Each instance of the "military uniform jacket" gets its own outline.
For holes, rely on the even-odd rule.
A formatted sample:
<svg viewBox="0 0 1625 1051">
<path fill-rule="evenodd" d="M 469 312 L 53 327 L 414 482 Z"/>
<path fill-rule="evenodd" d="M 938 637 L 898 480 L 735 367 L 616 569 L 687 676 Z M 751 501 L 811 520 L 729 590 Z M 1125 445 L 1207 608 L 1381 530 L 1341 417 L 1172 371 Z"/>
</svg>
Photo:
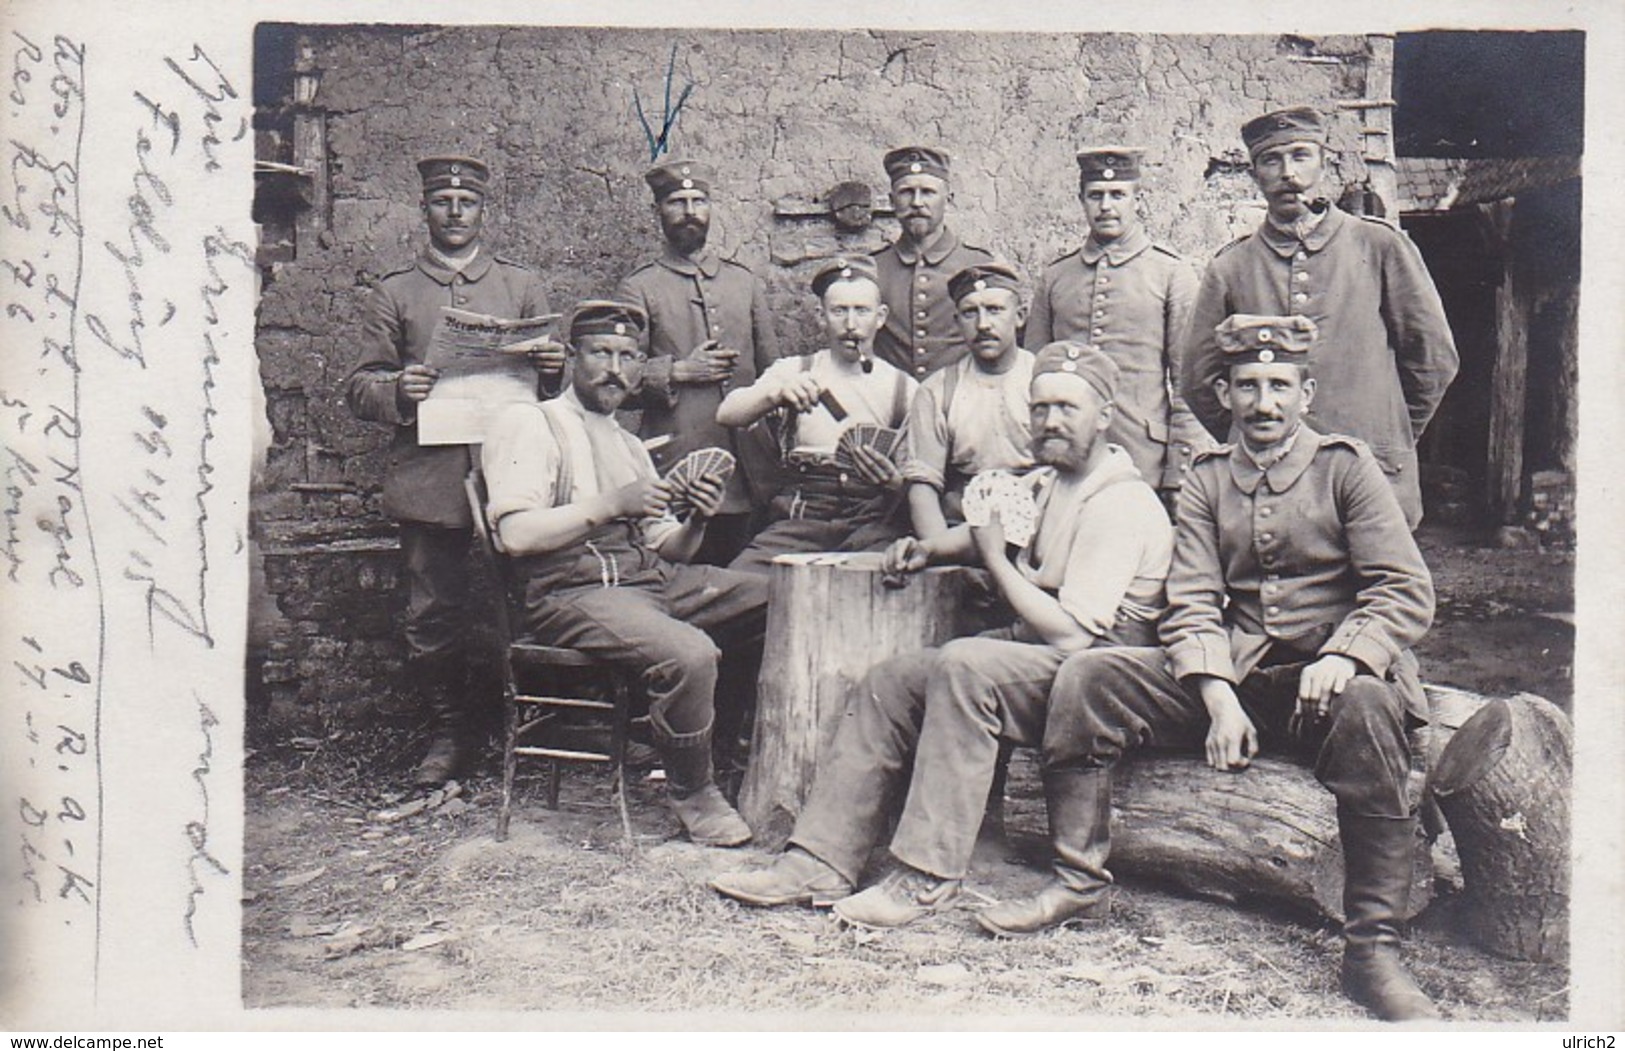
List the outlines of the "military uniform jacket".
<svg viewBox="0 0 1625 1051">
<path fill-rule="evenodd" d="M 426 250 L 412 267 L 389 274 L 373 290 L 363 329 L 361 357 L 345 384 L 346 403 L 358 418 L 395 426 L 383 492 L 383 509 L 396 519 L 453 528 L 473 527 L 462 484 L 471 464 L 468 446 L 418 446 L 415 405 L 397 400 L 398 378 L 405 366 L 422 363 L 444 306 L 505 318 L 534 317 L 548 312 L 547 299 L 537 276 L 529 270 L 483 251 L 462 274 L 442 266 Z"/>
<path fill-rule="evenodd" d="M 1415 663 L 1409 652 L 1431 626 L 1435 599 L 1431 577 L 1384 473 L 1363 442 L 1342 436 L 1323 436 L 1304 425 L 1284 458 L 1262 471 L 1239 445 L 1199 456 L 1180 494 L 1174 555 L 1168 583 L 1169 611 L 1159 631 L 1175 676 L 1208 675 L 1239 684 L 1277 644 L 1308 661 L 1325 654 L 1344 654 L 1380 678 L 1407 677 L 1410 710 L 1426 721 L 1427 705 L 1414 678 Z"/>
<path fill-rule="evenodd" d="M 1175 252 L 1153 243 L 1143 230 L 1138 229 L 1104 246 L 1090 237 L 1081 248 L 1058 259 L 1043 270 L 1027 321 L 1026 344 L 1036 349 L 1058 339 L 1093 343 L 1114 360 L 1121 370 L 1114 417 L 1106 437 L 1128 451 L 1143 476 L 1157 488 L 1177 489 L 1194 453 L 1213 443 L 1180 394 L 1182 340 L 1197 288 L 1195 269 Z"/>
<path fill-rule="evenodd" d="M 1402 233 L 1380 220 L 1354 217 L 1333 206 L 1303 240 L 1266 222 L 1259 230 L 1222 250 L 1206 270 L 1193 310 L 1184 360 L 1183 390 L 1188 403 L 1210 432 L 1222 440 L 1228 435 L 1230 420 L 1212 391 L 1212 381 L 1224 369 L 1213 328 L 1231 314 L 1306 315 L 1316 322 L 1320 334 L 1310 357 L 1318 387 L 1308 422 L 1325 433 L 1345 433 L 1364 439 L 1393 485 L 1413 529 L 1422 514 L 1415 445 L 1456 373 L 1459 359 L 1438 293 L 1414 244 Z"/>
<path fill-rule="evenodd" d="M 642 381 L 640 434 L 645 438 L 670 434 L 674 439 L 652 453 L 656 467 L 663 471 L 694 449 L 712 445 L 735 452 L 741 467 L 730 481 L 721 512 L 738 514 L 750 510 L 748 483 L 765 483 L 764 466 L 771 469 L 771 443 L 741 456 L 733 435 L 716 421 L 716 411 L 727 388 L 749 385 L 781 355 L 762 281 L 746 267 L 707 250 L 693 260 L 668 252 L 636 269 L 621 282 L 614 298 L 642 307 L 650 318 L 649 359 Z M 731 379 L 725 384 L 677 384 L 672 379 L 672 365 L 708 339 L 740 352 Z"/>
<path fill-rule="evenodd" d="M 962 244 L 952 230 L 943 227 L 936 242 L 922 253 L 895 243 L 874 254 L 883 299 L 889 314 L 875 341 L 875 355 L 918 380 L 968 354 L 968 347 L 962 343 L 952 302 L 947 292 L 947 281 L 957 271 L 971 265 L 993 261 L 995 256 L 982 248 Z"/>
</svg>

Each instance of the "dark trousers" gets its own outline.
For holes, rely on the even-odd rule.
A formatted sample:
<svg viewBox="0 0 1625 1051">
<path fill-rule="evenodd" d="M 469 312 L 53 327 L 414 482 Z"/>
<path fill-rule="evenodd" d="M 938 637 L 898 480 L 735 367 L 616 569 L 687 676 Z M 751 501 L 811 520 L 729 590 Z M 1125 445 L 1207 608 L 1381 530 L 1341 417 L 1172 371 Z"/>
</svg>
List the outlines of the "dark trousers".
<svg viewBox="0 0 1625 1051">
<path fill-rule="evenodd" d="M 468 609 L 471 531 L 467 528 L 450 528 L 404 521 L 399 524 L 399 537 L 409 585 L 404 634 L 410 660 L 433 658 L 449 659 L 459 653 L 469 616 Z"/>
<path fill-rule="evenodd" d="M 943 878 L 963 878 L 968 867 L 997 764 L 1001 739 L 1034 746 L 1044 738 L 1051 681 L 1066 656 L 1054 647 L 1010 641 L 1008 631 L 952 640 L 942 647 L 896 657 L 875 667 L 849 699 L 830 749 L 821 756 L 814 785 L 790 840 L 856 883 L 906 781 L 907 795 L 891 846 L 892 853 L 908 865 Z M 1125 624 L 1095 645 L 1148 641 L 1156 632 L 1150 624 Z"/>
<path fill-rule="evenodd" d="M 710 735 L 717 702 L 735 711 L 750 705 L 750 696 L 724 697 L 716 701 L 720 661 L 724 653 L 738 672 L 730 677 L 741 692 L 753 690 L 765 626 L 766 578 L 713 567 L 662 563 L 648 581 L 613 587 L 594 585 L 527 589 L 528 629 L 543 643 L 576 649 L 641 676 L 650 701 L 650 716 L 658 744 L 678 748 L 699 744 Z"/>
<path fill-rule="evenodd" d="M 1411 767 L 1404 693 L 1398 686 L 1366 674 L 1356 675 L 1331 703 L 1329 714 L 1293 732 L 1291 728 L 1301 662 L 1257 669 L 1237 687 L 1238 699 L 1259 733 L 1262 749 L 1295 753 L 1311 760 L 1315 777 L 1335 795 L 1340 811 L 1360 817 L 1405 818 L 1412 812 L 1406 788 Z M 1109 766 L 1130 749 L 1150 747 L 1202 750 L 1210 723 L 1205 706 L 1172 675 L 1161 647 L 1085 651 L 1069 659 L 1056 673 L 1043 741 L 1043 761 L 1046 768 Z"/>
</svg>

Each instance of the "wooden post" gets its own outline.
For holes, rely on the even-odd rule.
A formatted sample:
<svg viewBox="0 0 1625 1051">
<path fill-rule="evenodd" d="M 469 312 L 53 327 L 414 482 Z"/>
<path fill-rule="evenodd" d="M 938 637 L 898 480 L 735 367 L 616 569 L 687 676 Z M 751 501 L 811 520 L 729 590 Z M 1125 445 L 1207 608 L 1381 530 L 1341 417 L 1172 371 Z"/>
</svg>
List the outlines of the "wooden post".
<svg viewBox="0 0 1625 1051">
<path fill-rule="evenodd" d="M 1561 961 L 1567 959 L 1570 868 L 1570 821 L 1569 794 L 1572 771 L 1572 727 L 1563 712 L 1541 698 L 1523 694 L 1489 702 L 1455 734 L 1441 756 L 1432 785 L 1457 843 L 1475 940 L 1494 953 L 1520 960 Z"/>
<path fill-rule="evenodd" d="M 785 555 L 774 561 L 750 763 L 740 795 L 740 809 L 758 844 L 776 850 L 788 837 L 812 783 L 821 750 L 828 746 L 848 698 L 874 664 L 893 656 L 935 646 L 968 631 L 971 626 L 969 570 L 959 567 L 932 568 L 909 576 L 901 588 L 888 587 L 881 581 L 879 553 Z"/>
<path fill-rule="evenodd" d="M 1481 207 L 1481 212 L 1493 235 L 1491 239 L 1499 250 L 1503 266 L 1502 279 L 1496 291 L 1495 354 L 1492 381 L 1488 447 L 1489 473 L 1487 495 L 1491 513 L 1503 524 L 1514 521 L 1522 486 L 1528 340 L 1528 315 L 1521 297 L 1510 240 L 1514 202 L 1506 199 Z"/>
</svg>

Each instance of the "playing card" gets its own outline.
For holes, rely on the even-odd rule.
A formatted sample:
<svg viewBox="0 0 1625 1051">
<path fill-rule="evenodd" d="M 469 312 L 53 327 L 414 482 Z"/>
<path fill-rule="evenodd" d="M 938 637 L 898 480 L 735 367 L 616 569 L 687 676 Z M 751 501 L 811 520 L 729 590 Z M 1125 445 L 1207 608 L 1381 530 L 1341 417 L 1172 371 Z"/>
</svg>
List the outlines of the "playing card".
<svg viewBox="0 0 1625 1051">
<path fill-rule="evenodd" d="M 854 470 L 856 465 L 853 449 L 858 446 L 866 447 L 878 453 L 887 460 L 895 462 L 895 455 L 900 445 L 902 436 L 900 431 L 870 423 L 856 423 L 844 430 L 837 442 L 834 457 L 836 466 L 844 470 Z"/>
<path fill-rule="evenodd" d="M 1007 542 L 1023 548 L 1030 541 L 1037 524 L 1037 507 L 1033 487 L 1029 481 L 1008 471 L 991 470 L 978 473 L 968 482 L 962 498 L 962 511 L 968 524 L 979 527 L 989 525 L 995 512 L 1001 521 Z"/>
<path fill-rule="evenodd" d="M 690 452 L 670 467 L 663 477 L 674 486 L 675 492 L 670 504 L 671 514 L 680 519 L 685 519 L 693 513 L 693 504 L 687 497 L 688 488 L 701 476 L 710 475 L 726 486 L 737 466 L 736 458 L 726 450 L 715 447 L 705 447 Z"/>
</svg>

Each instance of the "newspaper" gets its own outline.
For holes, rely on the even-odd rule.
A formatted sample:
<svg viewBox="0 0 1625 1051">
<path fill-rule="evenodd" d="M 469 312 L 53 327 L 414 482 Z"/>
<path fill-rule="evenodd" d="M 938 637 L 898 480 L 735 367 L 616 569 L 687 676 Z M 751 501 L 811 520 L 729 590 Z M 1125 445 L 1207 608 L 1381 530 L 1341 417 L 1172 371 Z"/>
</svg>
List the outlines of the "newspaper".
<svg viewBox="0 0 1625 1051">
<path fill-rule="evenodd" d="M 428 397 L 418 408 L 420 445 L 475 444 L 482 442 L 487 424 L 502 403 L 537 401 L 537 370 L 525 353 L 531 341 L 555 335 L 559 313 L 519 319 L 506 319 L 445 307 L 431 339 L 425 363 L 441 373 Z"/>
</svg>

